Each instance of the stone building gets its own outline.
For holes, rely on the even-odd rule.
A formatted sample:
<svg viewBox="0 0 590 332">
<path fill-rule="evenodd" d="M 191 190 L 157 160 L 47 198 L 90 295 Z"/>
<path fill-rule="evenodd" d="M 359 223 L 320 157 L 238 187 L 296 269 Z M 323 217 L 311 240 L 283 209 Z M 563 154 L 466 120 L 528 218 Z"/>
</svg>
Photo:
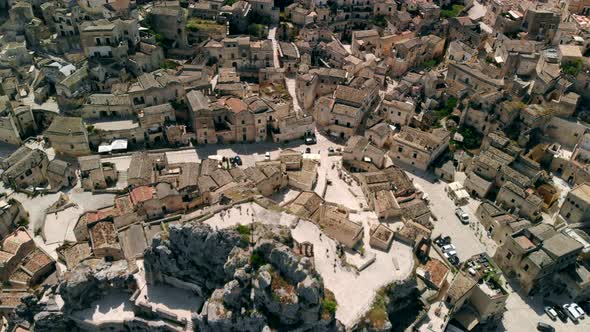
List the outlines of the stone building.
<svg viewBox="0 0 590 332">
<path fill-rule="evenodd" d="M 559 214 L 569 224 L 580 224 L 578 223 L 586 224 L 590 223 L 590 183 L 585 183 L 576 186 L 567 194 L 566 198 L 561 207 Z"/>
<path fill-rule="evenodd" d="M 48 129 L 44 132 L 44 136 L 48 139 L 57 154 L 65 156 L 76 157 L 91 154 L 89 143 L 88 133 L 85 125 L 82 119 L 77 117 L 63 117 L 59 116 L 55 117 Z"/>
<path fill-rule="evenodd" d="M 130 47 L 134 47 L 140 41 L 138 24 L 135 19 L 125 20 L 117 19 L 113 21 L 103 19 L 95 21 L 86 21 L 80 24 L 79 28 L 80 34 L 80 42 L 85 54 L 89 58 L 104 58 L 115 59 L 119 61 L 126 61 Z"/>
<path fill-rule="evenodd" d="M 149 15 L 150 26 L 153 28 L 155 32 L 160 34 L 165 38 L 174 42 L 176 48 L 187 48 L 188 44 L 186 27 L 187 19 L 184 10 L 180 5 L 179 2 L 174 1 L 156 2 Z"/>
<path fill-rule="evenodd" d="M 11 144 L 17 145 L 21 144 L 24 138 L 35 134 L 37 130 L 37 126 L 33 116 L 32 109 L 28 106 L 24 106 L 12 107 L 7 96 L 0 96 L 0 141 Z"/>
<path fill-rule="evenodd" d="M 229 37 L 225 38 L 220 42 L 212 40 L 207 43 L 204 48 L 209 57 L 217 60 L 220 67 L 228 68 L 232 67 L 236 69 L 240 76 L 257 78 L 259 69 L 273 66 L 273 51 L 272 42 L 268 39 L 257 41 L 250 40 L 250 36 L 240 36 L 238 37 Z"/>
<path fill-rule="evenodd" d="M 3 238 L 7 237 L 23 220 L 28 220 L 28 212 L 24 208 L 22 204 L 17 200 L 12 198 L 8 199 L 4 196 L 0 201 L 0 237 Z"/>
<path fill-rule="evenodd" d="M 33 150 L 25 146 L 22 146 L 7 158 L 2 161 L 1 164 L 4 171 L 2 174 L 2 179 L 6 185 L 16 188 L 22 188 L 42 186 L 48 184 L 47 175 L 47 169 L 49 162 L 47 155 L 42 151 L 38 149 Z"/>
<path fill-rule="evenodd" d="M 401 129 L 399 133 L 395 134 L 390 149 L 389 154 L 394 163 L 404 166 L 418 169 L 424 171 L 430 166 L 432 162 L 438 158 L 448 147 L 450 139 L 450 133 L 443 129 L 435 129 L 430 132 L 428 132 L 406 126 Z"/>
<path fill-rule="evenodd" d="M 572 238 L 556 231 L 550 225 L 543 223 L 523 229 L 507 237 L 503 245 L 499 246 L 494 256 L 495 260 L 509 278 L 515 275 L 526 294 L 546 294 L 556 283 L 554 278 L 559 278 L 560 271 L 572 268 L 575 264 L 578 256 L 582 252 L 583 245 Z"/>
<path fill-rule="evenodd" d="M 503 207 L 512 211 L 519 216 L 527 218 L 533 221 L 536 221 L 542 218 L 543 200 L 531 189 L 523 189 L 512 182 L 509 181 L 501 186 L 496 199 L 496 203 Z"/>
<path fill-rule="evenodd" d="M 58 159 L 54 159 L 49 162 L 47 169 L 47 179 L 50 186 L 51 191 L 58 191 L 63 188 L 68 188 L 74 186 L 77 182 L 77 178 L 75 173 L 75 169 L 71 163 Z"/>
</svg>

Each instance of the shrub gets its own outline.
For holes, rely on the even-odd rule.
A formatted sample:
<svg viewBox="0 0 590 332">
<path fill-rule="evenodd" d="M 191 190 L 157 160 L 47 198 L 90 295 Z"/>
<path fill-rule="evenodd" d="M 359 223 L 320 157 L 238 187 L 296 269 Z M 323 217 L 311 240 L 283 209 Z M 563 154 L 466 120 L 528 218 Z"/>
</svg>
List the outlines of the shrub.
<svg viewBox="0 0 590 332">
<path fill-rule="evenodd" d="M 331 300 L 325 299 L 326 300 L 322 300 L 322 305 L 323 309 L 333 315 L 334 314 L 335 314 L 337 307 L 337 303 L 335 300 Z"/>
<path fill-rule="evenodd" d="M 260 268 L 262 266 L 266 264 L 266 260 L 265 259 L 258 251 L 254 251 L 251 256 L 250 259 L 250 265 L 256 270 Z"/>
<path fill-rule="evenodd" d="M 237 232 L 242 235 L 250 235 L 251 233 L 250 227 L 246 226 L 248 225 L 243 225 L 239 224 L 237 227 Z"/>
<path fill-rule="evenodd" d="M 28 227 L 29 223 L 29 219 L 25 217 L 21 217 L 18 222 L 17 225 L 20 226 L 24 227 Z"/>
<path fill-rule="evenodd" d="M 575 59 L 575 60 L 562 63 L 561 65 L 561 69 L 564 74 L 575 76 L 582 70 L 583 62 L 579 59 Z"/>
</svg>

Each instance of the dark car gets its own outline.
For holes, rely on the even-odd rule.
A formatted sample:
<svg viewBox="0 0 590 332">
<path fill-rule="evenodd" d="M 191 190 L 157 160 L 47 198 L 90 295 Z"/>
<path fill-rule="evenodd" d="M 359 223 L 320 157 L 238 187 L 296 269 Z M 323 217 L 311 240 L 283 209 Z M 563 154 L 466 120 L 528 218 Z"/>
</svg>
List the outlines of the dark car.
<svg viewBox="0 0 590 332">
<path fill-rule="evenodd" d="M 438 247 L 442 247 L 444 245 L 444 241 L 440 236 L 438 237 L 434 240 L 434 242 Z"/>
<path fill-rule="evenodd" d="M 233 163 L 234 163 L 241 166 L 242 165 L 242 161 L 240 157 L 236 155 L 233 159 Z"/>
<path fill-rule="evenodd" d="M 451 238 L 450 236 L 446 236 L 443 239 L 444 246 L 445 245 L 451 244 Z"/>
<path fill-rule="evenodd" d="M 307 147 L 305 150 L 305 153 L 309 153 L 307 154 L 311 153 L 311 148 Z"/>
<path fill-rule="evenodd" d="M 553 332 L 556 330 L 550 325 L 545 323 L 539 322 L 537 326 L 537 330 L 545 332 Z"/>
<path fill-rule="evenodd" d="M 557 313 L 557 315 L 562 322 L 567 322 L 568 318 L 568 317 L 566 313 L 562 307 L 558 305 L 554 305 L 553 308 Z"/>
<path fill-rule="evenodd" d="M 448 257 L 450 258 L 448 259 L 450 263 L 454 266 L 458 266 L 460 263 L 460 261 L 458 257 L 456 256 L 450 256 L 452 257 Z"/>
</svg>

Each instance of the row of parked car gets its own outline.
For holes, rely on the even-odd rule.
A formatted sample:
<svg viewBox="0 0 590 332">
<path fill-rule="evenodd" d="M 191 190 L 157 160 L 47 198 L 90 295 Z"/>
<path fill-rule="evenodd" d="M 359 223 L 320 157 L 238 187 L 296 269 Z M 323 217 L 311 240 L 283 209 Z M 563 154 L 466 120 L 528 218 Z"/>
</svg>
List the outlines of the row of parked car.
<svg viewBox="0 0 590 332">
<path fill-rule="evenodd" d="M 440 248 L 444 256 L 453 266 L 457 266 L 461 263 L 457 255 L 456 248 L 451 242 L 451 238 L 448 236 L 444 237 L 438 236 L 440 237 L 435 238 L 434 243 Z"/>
<path fill-rule="evenodd" d="M 543 309 L 550 319 L 555 321 L 559 318 L 563 323 L 567 322 L 569 318 L 572 322 L 577 323 L 581 320 L 585 319 L 586 315 L 585 311 L 576 303 L 567 303 L 569 304 L 548 306 Z M 554 331 L 554 329 L 551 325 L 543 323 L 539 323 L 537 328 L 541 331 Z"/>
</svg>

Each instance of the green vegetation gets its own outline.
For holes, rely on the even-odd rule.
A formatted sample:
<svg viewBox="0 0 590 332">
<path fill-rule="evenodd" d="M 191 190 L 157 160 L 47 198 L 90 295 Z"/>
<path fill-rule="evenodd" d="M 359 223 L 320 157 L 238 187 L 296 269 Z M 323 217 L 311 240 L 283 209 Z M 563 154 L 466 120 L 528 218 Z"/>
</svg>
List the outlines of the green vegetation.
<svg viewBox="0 0 590 332">
<path fill-rule="evenodd" d="M 176 69 L 178 66 L 179 65 L 175 62 L 171 60 L 165 60 L 160 64 L 160 68 L 165 69 Z"/>
<path fill-rule="evenodd" d="M 271 273 L 272 278 L 271 283 L 271 288 L 273 297 L 281 303 L 292 303 L 293 299 L 292 295 L 296 293 L 295 287 L 289 283 L 276 271 L 272 270 Z"/>
<path fill-rule="evenodd" d="M 252 23 L 253 24 L 248 25 L 248 33 L 252 36 L 254 36 L 258 38 L 264 38 L 266 35 L 266 27 L 265 25 Z"/>
<path fill-rule="evenodd" d="M 259 268 L 267 263 L 265 257 L 261 255 L 258 251 L 254 251 L 251 256 L 250 259 L 250 264 L 254 270 L 258 270 Z"/>
<path fill-rule="evenodd" d="M 17 225 L 19 226 L 26 227 L 24 228 L 28 227 L 29 223 L 29 219 L 26 217 L 21 217 L 18 222 Z"/>
<path fill-rule="evenodd" d="M 435 112 L 438 121 L 450 115 L 457 106 L 458 102 L 457 98 L 453 97 L 449 97 L 445 104 Z"/>
<path fill-rule="evenodd" d="M 226 5 L 230 6 L 237 2 L 239 0 L 224 0 L 223 4 L 224 6 Z"/>
<path fill-rule="evenodd" d="M 464 5 L 456 4 L 452 4 L 450 8 L 444 9 L 441 10 L 441 17 L 444 18 L 449 18 L 458 16 L 460 12 L 464 9 L 465 6 Z"/>
<path fill-rule="evenodd" d="M 426 61 L 421 65 L 427 70 L 431 70 L 437 66 L 440 62 L 440 60 L 438 59 L 432 59 L 427 61 Z"/>
<path fill-rule="evenodd" d="M 334 316 L 338 306 L 334 293 L 328 289 L 324 289 L 324 295 L 321 301 L 322 309 L 321 314 L 321 318 L 326 321 L 327 321 L 331 320 L 333 316 Z"/>
<path fill-rule="evenodd" d="M 376 15 L 370 20 L 372 24 L 383 28 L 387 27 L 387 21 L 383 15 Z"/>
<path fill-rule="evenodd" d="M 561 65 L 561 69 L 564 74 L 575 76 L 582 70 L 583 64 L 581 59 L 576 59 L 572 61 L 563 62 Z"/>
<path fill-rule="evenodd" d="M 380 329 L 384 327 L 385 323 L 388 318 L 387 307 L 386 302 L 387 294 L 386 296 L 387 288 L 386 286 L 378 291 L 370 309 L 367 313 L 366 317 L 370 322 L 372 327 L 376 329 Z"/>
<path fill-rule="evenodd" d="M 464 126 L 457 131 L 463 136 L 463 142 L 457 142 L 457 145 L 461 146 L 466 149 L 477 149 L 481 144 L 482 139 L 482 135 L 473 128 L 469 126 Z"/>
<path fill-rule="evenodd" d="M 239 234 L 244 235 L 250 235 L 251 233 L 251 229 L 247 225 L 243 225 L 239 224 L 236 229 Z"/>
<path fill-rule="evenodd" d="M 330 300 L 324 299 L 326 300 L 322 300 L 322 308 L 329 313 L 333 315 L 334 314 L 335 314 L 337 307 L 337 302 L 334 300 Z"/>
<path fill-rule="evenodd" d="M 254 12 L 249 15 L 248 19 L 248 23 L 251 24 L 257 24 L 265 26 L 269 26 L 272 22 L 272 18 L 267 15 L 264 15 L 257 12 Z"/>
<path fill-rule="evenodd" d="M 154 32 L 153 34 L 155 38 L 157 44 L 161 47 L 166 48 L 165 39 L 163 35 L 158 33 L 156 33 Z"/>
<path fill-rule="evenodd" d="M 173 108 L 178 111 L 179 110 L 186 110 L 187 108 L 187 106 L 184 100 L 179 101 L 175 100 L 170 101 L 170 103 Z"/>
<path fill-rule="evenodd" d="M 213 34 L 217 33 L 218 34 L 225 34 L 226 29 L 225 25 L 218 24 L 216 21 L 199 19 L 197 18 L 189 18 L 186 25 L 187 30 L 194 32 L 201 31 L 205 33 Z"/>
</svg>

